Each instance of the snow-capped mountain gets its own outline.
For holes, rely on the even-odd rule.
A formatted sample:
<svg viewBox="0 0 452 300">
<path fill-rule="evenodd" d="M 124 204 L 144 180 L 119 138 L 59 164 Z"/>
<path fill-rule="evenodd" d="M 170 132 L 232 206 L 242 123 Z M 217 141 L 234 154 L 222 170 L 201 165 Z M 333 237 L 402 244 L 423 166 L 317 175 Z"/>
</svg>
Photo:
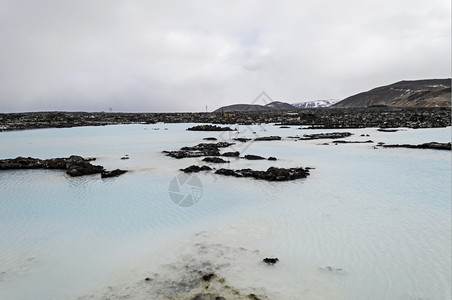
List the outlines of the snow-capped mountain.
<svg viewBox="0 0 452 300">
<path fill-rule="evenodd" d="M 331 99 L 329 100 L 318 100 L 310 101 L 306 102 L 292 103 L 292 107 L 293 106 L 300 109 L 313 108 L 317 108 L 328 107 L 340 101 L 340 100 Z"/>
</svg>

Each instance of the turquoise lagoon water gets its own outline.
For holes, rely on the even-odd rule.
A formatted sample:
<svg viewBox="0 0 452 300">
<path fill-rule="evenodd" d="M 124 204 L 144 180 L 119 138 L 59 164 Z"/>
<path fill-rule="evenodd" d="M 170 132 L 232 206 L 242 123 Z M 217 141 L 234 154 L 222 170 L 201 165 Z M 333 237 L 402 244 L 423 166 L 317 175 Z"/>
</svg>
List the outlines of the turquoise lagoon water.
<svg viewBox="0 0 452 300">
<path fill-rule="evenodd" d="M 240 291 L 265 295 L 270 299 L 451 299 L 451 152 L 413 149 L 373 149 L 376 142 L 399 143 L 450 142 L 452 128 L 428 129 L 405 129 L 392 133 L 379 132 L 374 128 L 350 130 L 354 134 L 346 140 L 374 140 L 373 144 L 335 144 L 328 140 L 296 141 L 288 136 L 341 130 L 301 130 L 296 127 L 285 129 L 270 125 L 238 126 L 238 132 L 188 132 L 184 130 L 194 124 L 132 125 L 0 132 L 0 158 L 27 156 L 42 158 L 65 157 L 74 154 L 97 157 L 97 163 L 109 169 L 122 168 L 131 172 L 116 178 L 102 179 L 97 175 L 71 178 L 61 171 L 35 170 L 0 172 L 0 299 L 60 299 L 135 298 L 164 299 L 179 296 L 173 284 L 179 280 L 189 261 L 209 261 L 229 285 Z M 221 141 L 230 141 L 235 137 L 254 137 L 280 134 L 282 141 L 238 143 L 225 150 L 279 158 L 276 162 L 232 159 L 225 167 L 265 169 L 272 165 L 286 167 L 298 166 L 315 168 L 307 179 L 278 183 L 218 176 L 208 173 L 197 173 L 203 188 L 197 190 L 197 203 L 188 207 L 180 207 L 171 201 L 168 191 L 170 182 L 180 173 L 178 169 L 201 162 L 196 159 L 171 159 L 160 152 L 200 143 L 204 137 L 212 136 Z M 143 279 L 149 276 L 159 278 L 159 289 L 146 289 Z M 272 268 L 259 262 L 267 256 L 277 256 L 281 261 Z M 184 185 L 180 194 L 192 192 Z M 127 153 L 129 160 L 120 160 Z"/>
</svg>

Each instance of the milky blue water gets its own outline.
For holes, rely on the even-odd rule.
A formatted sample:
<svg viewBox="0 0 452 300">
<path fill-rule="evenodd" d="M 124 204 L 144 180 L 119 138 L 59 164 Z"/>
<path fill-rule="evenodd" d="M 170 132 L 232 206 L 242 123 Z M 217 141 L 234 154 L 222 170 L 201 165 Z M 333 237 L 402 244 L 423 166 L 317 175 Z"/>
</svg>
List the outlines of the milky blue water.
<svg viewBox="0 0 452 300">
<path fill-rule="evenodd" d="M 173 265 L 174 273 L 166 276 L 177 278 L 180 257 L 196 256 L 192 246 L 202 244 L 221 247 L 221 257 L 209 253 L 211 261 L 220 260 L 229 266 L 222 271 L 230 284 L 238 289 L 262 291 L 272 299 L 451 299 L 451 151 L 408 149 L 373 149 L 376 142 L 399 143 L 450 142 L 452 128 L 428 129 L 405 129 L 392 133 L 378 132 L 375 128 L 350 130 L 354 134 L 346 140 L 374 140 L 373 144 L 335 144 L 328 140 L 295 141 L 287 136 L 342 130 L 302 130 L 295 127 L 284 129 L 270 125 L 241 126 L 238 133 L 192 132 L 184 130 L 194 124 L 155 124 L 31 130 L 0 133 L 0 158 L 27 156 L 40 158 L 65 157 L 73 154 L 96 157 L 98 163 L 109 169 L 121 168 L 131 171 L 117 178 L 102 179 L 97 175 L 72 178 L 58 170 L 1 171 L 0 179 L 0 299 L 75 299 L 89 295 L 103 295 L 110 285 L 114 291 L 111 298 L 127 289 L 138 295 L 142 276 L 160 270 L 160 262 Z M 208 173 L 196 174 L 202 185 L 199 201 L 190 207 L 179 207 L 170 200 L 168 189 L 172 179 L 182 173 L 177 170 L 201 162 L 196 159 L 171 159 L 160 152 L 203 142 L 202 138 L 210 136 L 226 141 L 238 136 L 254 137 L 280 134 L 282 141 L 238 143 L 224 150 L 279 158 L 276 162 L 232 159 L 223 167 L 265 169 L 272 165 L 283 167 L 315 167 L 307 179 L 278 183 L 218 176 Z M 259 260 L 268 255 L 278 257 L 281 261 L 271 269 L 262 267 Z M 240 255 L 234 249 L 244 248 L 259 254 Z M 126 153 L 131 159 L 120 160 Z M 179 193 L 190 193 L 185 187 Z M 149 295 L 152 300 L 162 295 Z"/>
</svg>

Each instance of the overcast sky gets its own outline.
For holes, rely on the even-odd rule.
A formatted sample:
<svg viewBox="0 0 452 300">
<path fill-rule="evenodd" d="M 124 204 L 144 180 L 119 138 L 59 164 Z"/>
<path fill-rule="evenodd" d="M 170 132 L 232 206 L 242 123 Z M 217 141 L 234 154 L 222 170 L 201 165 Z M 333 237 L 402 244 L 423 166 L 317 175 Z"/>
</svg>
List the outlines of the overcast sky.
<svg viewBox="0 0 452 300">
<path fill-rule="evenodd" d="M 291 103 L 320 99 L 341 99 L 372 88 L 405 79 L 448 78 L 451 73 L 451 0 L 343 0 L 339 1 L 311 0 L 221 0 L 126 0 L 0 0 L 0 112 L 57 110 L 108 111 L 110 107 L 115 111 L 196 111 L 213 110 L 223 105 L 238 103 L 250 103 L 264 90 L 272 99 Z"/>
</svg>

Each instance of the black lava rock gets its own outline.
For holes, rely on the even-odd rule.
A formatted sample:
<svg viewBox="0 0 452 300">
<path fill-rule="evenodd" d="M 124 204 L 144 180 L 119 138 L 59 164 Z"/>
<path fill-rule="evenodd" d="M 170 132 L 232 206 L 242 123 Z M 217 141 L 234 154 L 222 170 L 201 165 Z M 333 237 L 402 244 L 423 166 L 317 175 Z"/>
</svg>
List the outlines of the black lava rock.
<svg viewBox="0 0 452 300">
<path fill-rule="evenodd" d="M 281 137 L 279 136 L 269 136 L 265 137 L 259 137 L 254 139 L 254 141 L 266 141 L 281 140 Z"/>
<path fill-rule="evenodd" d="M 202 278 L 203 281 L 210 281 L 214 276 L 215 278 L 215 274 L 214 273 L 210 273 L 210 274 L 203 275 Z"/>
<path fill-rule="evenodd" d="M 209 166 L 201 166 L 193 165 L 183 169 L 179 169 L 185 173 L 196 173 L 201 171 L 205 171 L 212 170 Z"/>
<path fill-rule="evenodd" d="M 248 160 L 265 160 L 265 158 L 261 156 L 255 155 L 245 155 L 244 158 Z"/>
<path fill-rule="evenodd" d="M 192 131 L 232 131 L 234 130 L 229 127 L 222 127 L 214 125 L 199 125 L 187 129 L 187 130 Z"/>
<path fill-rule="evenodd" d="M 264 257 L 263 262 L 268 264 L 273 265 L 279 261 L 279 259 L 277 258 L 265 258 Z"/>
<path fill-rule="evenodd" d="M 335 132 L 331 133 L 327 133 L 311 134 L 304 134 L 302 138 L 299 139 L 301 140 L 305 140 L 324 139 L 331 139 L 344 138 L 352 135 L 352 133 L 348 132 Z"/>
<path fill-rule="evenodd" d="M 227 157 L 239 157 L 240 153 L 237 151 L 233 152 L 226 152 L 220 155 Z"/>
<path fill-rule="evenodd" d="M 217 157 L 207 157 L 203 159 L 203 161 L 211 163 L 229 163 L 229 161 L 227 161 L 221 158 Z"/>
<path fill-rule="evenodd" d="M 126 170 L 114 169 L 116 170 L 108 171 L 103 171 L 101 174 L 101 178 L 103 178 L 116 177 L 121 175 L 127 172 Z"/>
</svg>

